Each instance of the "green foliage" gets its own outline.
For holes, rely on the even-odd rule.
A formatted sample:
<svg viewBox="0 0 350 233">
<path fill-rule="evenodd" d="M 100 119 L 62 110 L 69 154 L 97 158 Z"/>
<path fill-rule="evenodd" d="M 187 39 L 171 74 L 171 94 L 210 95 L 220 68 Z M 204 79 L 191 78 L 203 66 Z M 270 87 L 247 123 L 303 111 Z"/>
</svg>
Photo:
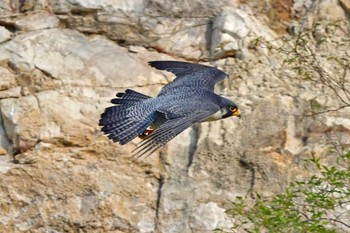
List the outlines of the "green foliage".
<svg viewBox="0 0 350 233">
<path fill-rule="evenodd" d="M 306 180 L 293 182 L 287 187 L 285 191 L 270 198 L 265 198 L 258 195 L 254 202 L 248 205 L 249 199 L 245 197 L 239 197 L 235 200 L 227 211 L 227 214 L 233 218 L 235 223 L 232 229 L 241 232 L 250 232 L 291 233 L 314 232 L 320 233 L 343 232 L 350 232 L 350 211 L 345 207 L 350 204 L 350 152 L 340 156 L 335 166 L 326 166 L 322 164 L 319 158 L 314 157 L 306 161 L 308 169 L 311 166 L 317 169 L 319 175 L 314 175 Z"/>
</svg>

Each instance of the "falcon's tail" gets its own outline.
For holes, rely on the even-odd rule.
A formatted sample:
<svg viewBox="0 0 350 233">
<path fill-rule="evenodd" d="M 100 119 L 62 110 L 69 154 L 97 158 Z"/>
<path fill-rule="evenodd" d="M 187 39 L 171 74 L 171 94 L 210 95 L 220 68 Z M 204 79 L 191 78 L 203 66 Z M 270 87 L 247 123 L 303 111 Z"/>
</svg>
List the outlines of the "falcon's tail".
<svg viewBox="0 0 350 233">
<path fill-rule="evenodd" d="M 133 104 L 140 101 L 151 98 L 151 97 L 135 91 L 128 89 L 124 91 L 126 92 L 124 93 L 118 93 L 115 95 L 119 98 L 112 99 L 110 103 L 122 105 L 128 104 Z"/>
<path fill-rule="evenodd" d="M 115 96 L 119 97 L 110 101 L 118 106 L 107 107 L 102 115 L 98 125 L 102 126 L 102 130 L 106 134 L 108 134 L 108 138 L 112 139 L 114 142 L 118 142 L 123 145 L 127 143 L 136 137 L 144 132 L 151 123 L 155 120 L 156 116 L 156 112 L 151 109 L 146 108 L 142 108 L 143 102 L 151 97 L 129 89 L 128 89 L 123 93 L 119 93 Z"/>
</svg>

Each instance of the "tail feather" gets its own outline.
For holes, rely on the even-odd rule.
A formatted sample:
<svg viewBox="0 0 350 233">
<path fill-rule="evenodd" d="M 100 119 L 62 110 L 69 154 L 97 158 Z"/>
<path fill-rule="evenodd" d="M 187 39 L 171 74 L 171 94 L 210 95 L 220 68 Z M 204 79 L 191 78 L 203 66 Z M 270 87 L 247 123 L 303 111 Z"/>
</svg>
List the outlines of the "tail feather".
<svg viewBox="0 0 350 233">
<path fill-rule="evenodd" d="M 147 119 L 139 124 L 134 126 L 134 127 L 130 129 L 129 128 L 127 133 L 123 134 L 119 141 L 121 145 L 123 145 L 127 143 L 145 131 L 149 125 L 153 122 L 154 118 L 154 114 L 152 114 L 148 116 Z"/>
<path fill-rule="evenodd" d="M 125 105 L 134 104 L 136 102 L 141 101 L 139 100 L 130 99 L 114 98 L 116 99 L 112 99 L 111 102 L 111 103 L 119 105 Z"/>
<path fill-rule="evenodd" d="M 115 106 L 111 106 L 106 108 L 104 112 L 104 113 L 101 114 L 101 117 L 108 116 L 119 114 L 124 114 L 125 111 L 128 111 L 128 108 L 132 105 L 119 105 Z"/>
<path fill-rule="evenodd" d="M 143 132 L 155 119 L 155 111 L 151 109 L 145 107 L 145 111 L 139 111 L 143 106 L 143 101 L 152 98 L 148 96 L 129 89 L 128 89 L 123 93 L 117 93 L 117 98 L 111 100 L 112 103 L 116 104 L 116 106 L 109 107 L 105 109 L 105 113 L 101 114 L 101 118 L 98 125 L 102 126 L 101 130 L 106 134 L 108 134 L 108 138 L 112 139 L 114 142 L 118 142 L 121 144 L 125 144 L 133 139 Z"/>
<path fill-rule="evenodd" d="M 103 131 L 106 133 L 113 134 L 111 135 L 118 136 L 120 134 L 127 134 L 128 131 L 133 128 L 139 124 L 141 123 L 134 120 L 136 119 L 130 119 L 132 120 L 124 121 L 126 123 L 118 124 L 114 124 L 114 126 L 109 126 L 109 128 Z"/>
<path fill-rule="evenodd" d="M 102 126 L 109 124 L 116 121 L 116 120 L 121 121 L 119 120 L 123 119 L 130 113 L 130 110 L 128 110 L 128 106 L 113 106 L 105 109 L 105 112 L 101 114 L 101 119 L 100 117 L 99 125 Z"/>
<path fill-rule="evenodd" d="M 123 145 L 127 143 L 138 136 L 140 134 L 152 123 L 154 119 L 153 116 L 155 114 L 151 114 L 141 121 L 136 121 L 132 120 L 127 123 L 123 125 L 118 124 L 118 126 L 109 130 L 104 131 L 107 135 L 109 133 L 108 138 L 113 140 L 114 142 L 118 142 Z"/>
<path fill-rule="evenodd" d="M 130 125 L 135 124 L 135 122 L 129 119 L 122 119 L 121 121 L 115 122 L 108 124 L 104 125 L 101 130 L 106 133 L 117 132 L 121 131 L 123 130 Z"/>
<path fill-rule="evenodd" d="M 119 98 L 112 99 L 111 102 L 113 103 L 115 101 L 128 100 L 136 102 L 139 101 L 151 98 L 150 96 L 146 95 L 143 94 L 136 91 L 130 90 L 132 89 L 128 89 L 124 91 L 126 92 L 120 92 L 115 95 Z"/>
<path fill-rule="evenodd" d="M 115 98 L 111 100 L 111 103 L 116 104 L 117 104 L 117 106 L 113 106 L 106 108 L 104 113 L 102 115 L 101 113 L 101 118 L 99 124 L 101 126 L 105 125 L 109 123 L 117 120 L 122 118 L 130 112 L 129 108 L 136 103 L 141 101 L 144 100 L 151 98 L 151 97 L 135 91 L 128 89 L 124 92 L 122 93 L 118 93 L 115 95 L 119 98 Z"/>
<path fill-rule="evenodd" d="M 128 89 L 124 92 L 126 93 L 117 93 L 117 95 L 115 95 L 119 98 L 115 98 L 111 100 L 111 103 L 116 104 L 122 105 L 125 104 L 132 104 L 136 102 L 150 98 L 152 98 L 151 97 L 135 91 Z"/>
<path fill-rule="evenodd" d="M 137 100 L 135 99 L 141 100 L 151 98 L 151 97 L 138 92 L 134 91 L 130 89 L 127 89 L 125 92 L 124 96 L 123 94 L 123 99 L 133 99 Z"/>
</svg>

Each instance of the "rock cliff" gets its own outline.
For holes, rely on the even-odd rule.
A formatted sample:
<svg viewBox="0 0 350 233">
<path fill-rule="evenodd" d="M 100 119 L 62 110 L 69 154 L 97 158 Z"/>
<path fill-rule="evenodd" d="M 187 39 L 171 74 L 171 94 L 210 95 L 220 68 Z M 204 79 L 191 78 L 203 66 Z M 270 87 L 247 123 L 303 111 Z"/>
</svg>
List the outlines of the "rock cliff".
<svg viewBox="0 0 350 233">
<path fill-rule="evenodd" d="M 224 203 L 239 195 L 256 192 L 267 196 L 281 191 L 289 181 L 309 175 L 303 165 L 303 160 L 315 154 L 331 161 L 335 158 L 328 151 L 333 144 L 350 145 L 350 107 L 321 114 L 312 114 L 315 108 L 332 109 L 343 106 L 333 91 L 320 83 L 294 78 L 292 69 L 284 64 L 285 54 L 251 46 L 256 38 L 262 38 L 277 47 L 284 45 L 282 38 L 291 34 L 302 24 L 315 29 L 314 37 L 310 39 L 315 43 L 328 36 L 324 25 L 331 20 L 346 19 L 349 12 L 350 1 L 294 1 L 288 0 L 266 1 L 228 1 L 205 0 L 183 1 L 143 0 L 126 1 L 118 0 L 89 1 L 77 0 L 4 0 L 0 4 L 0 229 L 6 232 L 210 232 L 216 228 L 229 228 L 234 222 L 225 215 Z M 217 92 L 234 100 L 241 109 L 242 119 L 229 119 L 197 125 L 182 134 L 149 158 L 133 163 L 129 157 L 138 140 L 126 146 L 114 144 L 101 134 L 98 125 L 99 116 L 116 93 L 131 88 L 154 97 L 163 85 L 173 79 L 173 75 L 159 72 L 147 66 L 147 61 L 160 59 L 199 62 L 218 67 L 229 74 L 229 78 L 217 86 Z M 334 47 L 315 47 L 319 53 L 328 54 L 334 51 Z"/>
</svg>

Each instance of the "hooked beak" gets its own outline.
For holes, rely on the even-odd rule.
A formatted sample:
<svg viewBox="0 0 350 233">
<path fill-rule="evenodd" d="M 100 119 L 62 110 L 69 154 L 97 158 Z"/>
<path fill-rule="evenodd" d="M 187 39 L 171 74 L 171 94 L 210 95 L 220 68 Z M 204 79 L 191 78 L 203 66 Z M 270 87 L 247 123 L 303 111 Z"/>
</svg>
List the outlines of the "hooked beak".
<svg viewBox="0 0 350 233">
<path fill-rule="evenodd" d="M 241 118 L 241 115 L 239 110 L 237 109 L 238 110 L 234 112 L 233 115 L 239 118 Z"/>
</svg>

